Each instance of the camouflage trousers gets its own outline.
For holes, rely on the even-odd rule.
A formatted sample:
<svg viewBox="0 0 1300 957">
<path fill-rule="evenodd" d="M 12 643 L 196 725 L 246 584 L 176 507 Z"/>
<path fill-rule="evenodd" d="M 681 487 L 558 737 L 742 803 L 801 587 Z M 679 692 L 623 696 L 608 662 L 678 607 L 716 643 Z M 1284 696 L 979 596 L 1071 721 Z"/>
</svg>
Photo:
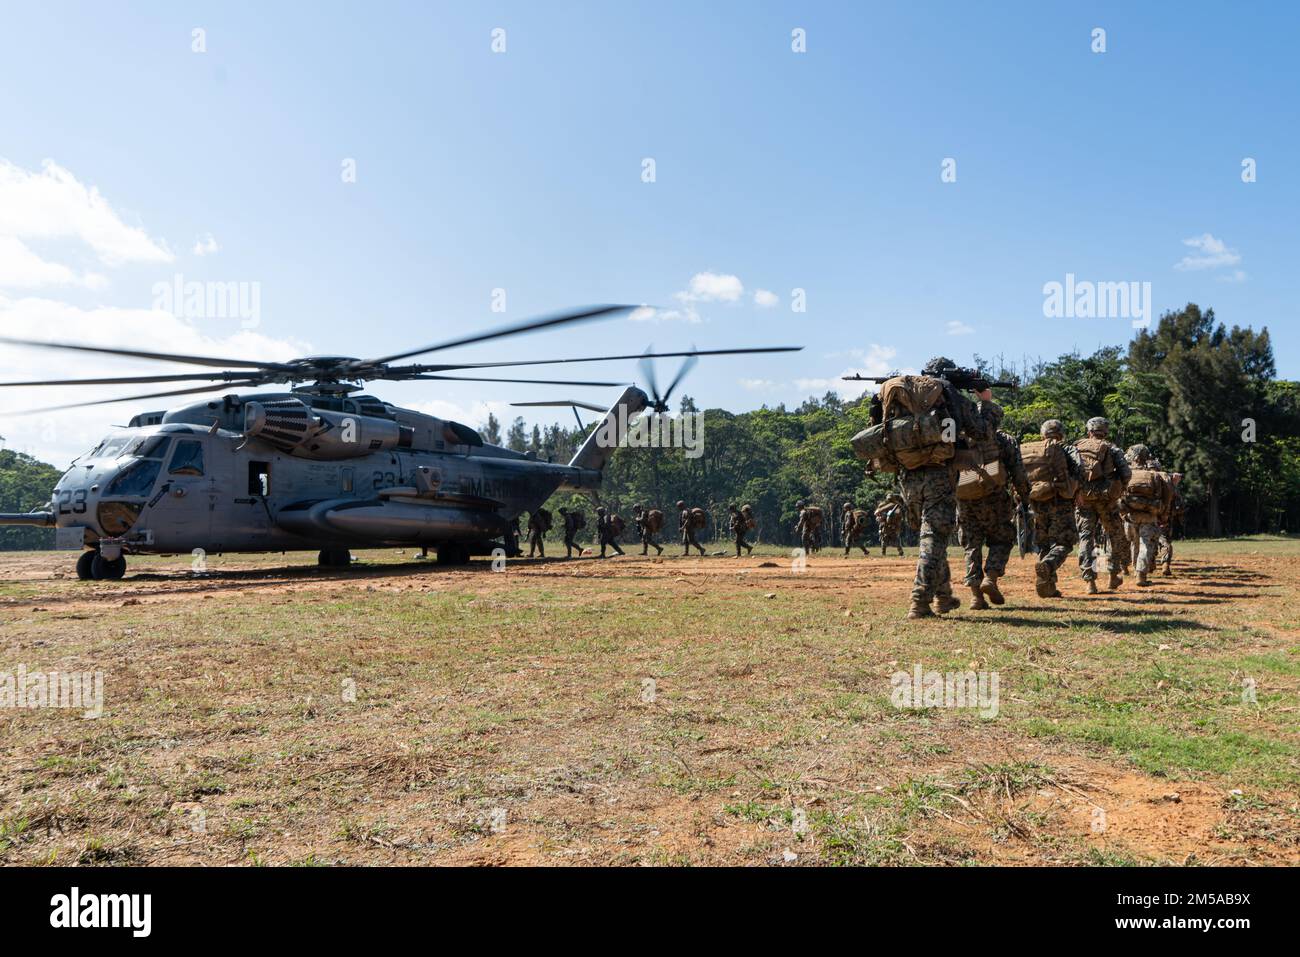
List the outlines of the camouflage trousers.
<svg viewBox="0 0 1300 957">
<path fill-rule="evenodd" d="M 696 539 L 696 531 L 694 527 L 690 526 L 684 526 L 681 531 L 681 543 L 684 549 L 683 554 L 689 554 L 692 547 L 697 549 L 702 556 L 706 552 Z"/>
<path fill-rule="evenodd" d="M 958 541 L 965 551 L 965 582 L 968 586 L 979 585 L 985 576 L 996 578 L 1003 576 L 1016 537 L 1011 496 L 1004 490 L 999 490 L 983 498 L 959 502 L 957 508 Z M 983 554 L 987 547 L 987 559 Z"/>
<path fill-rule="evenodd" d="M 888 548 L 892 547 L 897 548 L 900 557 L 903 553 L 903 549 L 901 543 L 901 530 L 896 528 L 892 530 L 883 530 L 880 535 L 881 552 L 882 556 L 886 554 Z"/>
<path fill-rule="evenodd" d="M 1086 582 L 1096 580 L 1101 562 L 1100 550 L 1103 531 L 1109 540 L 1110 547 L 1106 557 L 1107 567 L 1111 574 L 1120 574 L 1124 566 L 1123 553 L 1128 546 L 1118 509 L 1113 506 L 1081 504 L 1075 508 L 1075 519 L 1080 543 L 1079 564 L 1082 577 Z"/>
<path fill-rule="evenodd" d="M 746 549 L 748 552 L 752 552 L 752 545 L 746 541 L 746 530 L 742 528 L 733 532 L 737 557 L 740 557 L 742 548 Z"/>
<path fill-rule="evenodd" d="M 540 557 L 545 557 L 544 541 L 543 534 L 540 528 L 536 528 L 529 532 L 529 542 L 530 546 L 529 557 L 533 558 L 535 553 L 540 553 Z"/>
<path fill-rule="evenodd" d="M 1136 561 L 1137 571 L 1148 573 L 1154 570 L 1156 564 L 1161 532 L 1158 524 L 1154 522 L 1133 523 L 1139 549 Z"/>
<path fill-rule="evenodd" d="M 1032 504 L 1035 543 L 1038 550 L 1038 563 L 1047 566 L 1050 573 L 1049 579 L 1055 581 L 1057 571 L 1069 555 L 1078 540 L 1073 503 L 1069 500 L 1058 498 Z"/>
<path fill-rule="evenodd" d="M 855 528 L 844 533 L 844 550 L 846 558 L 850 553 L 852 548 L 857 547 L 861 549 L 864 555 L 868 555 L 869 551 L 867 545 L 867 529 L 863 528 L 859 530 Z"/>
<path fill-rule="evenodd" d="M 1156 564 L 1163 564 L 1167 574 L 1170 570 L 1173 556 L 1172 538 L 1170 529 L 1161 526 L 1159 533 L 1159 544 L 1156 561 Z"/>
<path fill-rule="evenodd" d="M 926 468 L 904 471 L 901 476 L 902 493 L 912 527 L 919 529 L 919 557 L 912 593 L 913 601 L 928 604 L 937 596 L 951 596 L 952 591 L 947 549 L 955 525 L 956 511 L 955 478 L 948 466 L 931 466 Z"/>
</svg>

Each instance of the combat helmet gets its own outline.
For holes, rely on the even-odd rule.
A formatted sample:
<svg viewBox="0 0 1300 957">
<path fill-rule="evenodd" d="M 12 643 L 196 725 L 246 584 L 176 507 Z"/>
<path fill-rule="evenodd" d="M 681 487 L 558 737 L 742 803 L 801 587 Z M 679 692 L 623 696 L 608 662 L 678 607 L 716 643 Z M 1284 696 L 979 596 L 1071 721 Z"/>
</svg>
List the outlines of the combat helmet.
<svg viewBox="0 0 1300 957">
<path fill-rule="evenodd" d="M 1062 421 L 1058 419 L 1048 419 L 1043 422 L 1040 428 L 1040 435 L 1044 438 L 1049 438 L 1054 437 L 1064 439 L 1065 431 Z"/>
<path fill-rule="evenodd" d="M 1088 419 L 1085 427 L 1088 433 L 1096 433 L 1104 437 L 1108 436 L 1110 428 L 1109 420 L 1104 417 L 1098 416 Z"/>
</svg>

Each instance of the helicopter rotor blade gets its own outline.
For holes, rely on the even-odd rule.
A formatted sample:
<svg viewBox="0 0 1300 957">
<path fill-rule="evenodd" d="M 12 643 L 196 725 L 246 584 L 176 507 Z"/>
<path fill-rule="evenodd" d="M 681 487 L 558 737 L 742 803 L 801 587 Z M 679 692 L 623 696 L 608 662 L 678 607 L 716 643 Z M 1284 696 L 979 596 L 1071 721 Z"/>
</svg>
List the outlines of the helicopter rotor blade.
<svg viewBox="0 0 1300 957">
<path fill-rule="evenodd" d="M 398 381 L 437 381 L 488 382 L 518 384 L 533 384 L 562 385 L 586 387 L 608 387 L 627 386 L 626 382 L 594 381 L 552 380 L 452 376 L 436 375 L 415 375 L 404 378 Z"/>
<path fill-rule="evenodd" d="M 698 358 L 694 356 L 690 356 L 684 360 L 677 374 L 668 387 L 661 401 L 666 405 L 669 398 L 676 387 L 694 367 L 698 362 Z"/>
<path fill-rule="evenodd" d="M 611 317 L 616 313 L 634 311 L 636 306 L 613 304 L 604 304 L 568 311 L 450 340 L 409 351 L 357 363 L 355 368 L 382 366 L 395 361 L 433 352 L 517 335 L 541 329 Z"/>
<path fill-rule="evenodd" d="M 550 364 L 559 364 L 637 359 L 649 359 L 717 355 L 752 354 L 801 351 L 802 346 L 778 346 L 731 349 L 697 350 L 658 353 L 650 352 L 634 354 L 581 357 L 546 360 L 525 360 L 510 362 L 495 362 L 456 364 L 424 365 L 391 368 L 382 373 L 370 376 L 372 378 L 388 378 L 387 372 L 399 375 L 406 373 L 438 372 L 488 368 Z"/>
<path fill-rule="evenodd" d="M 647 349 L 647 353 L 639 358 L 638 367 L 649 388 L 650 395 L 654 403 L 658 405 L 660 398 L 655 372 L 654 364 L 650 356 L 650 351 Z"/>
<path fill-rule="evenodd" d="M 131 396 L 124 396 L 106 399 L 11 412 L 5 415 L 21 416 L 61 411 L 79 408 L 105 405 L 145 399 L 194 394 L 215 391 L 231 386 L 235 387 L 256 386 L 262 384 L 260 380 L 251 380 L 244 382 L 226 382 L 205 385 L 195 388 L 167 391 Z"/>
<path fill-rule="evenodd" d="M 577 400 L 559 400 L 555 401 L 535 401 L 510 403 L 511 406 L 528 407 L 565 407 L 576 406 L 593 412 L 604 413 L 608 410 L 605 407 Z"/>
<path fill-rule="evenodd" d="M 0 337 L 0 344 L 4 344 L 128 357 L 228 369 L 246 367 L 251 375 L 258 370 L 281 372 L 292 372 L 294 367 L 281 363 L 263 362 L 181 354 L 160 353 L 137 350 L 22 339 L 10 337 Z"/>
<path fill-rule="evenodd" d="M 66 386 L 95 385 L 138 384 L 193 381 L 253 381 L 249 377 L 258 374 L 252 370 L 248 372 L 198 373 L 192 374 L 113 377 L 84 379 L 44 380 L 13 382 L 0 382 L 0 388 L 13 387 Z"/>
</svg>

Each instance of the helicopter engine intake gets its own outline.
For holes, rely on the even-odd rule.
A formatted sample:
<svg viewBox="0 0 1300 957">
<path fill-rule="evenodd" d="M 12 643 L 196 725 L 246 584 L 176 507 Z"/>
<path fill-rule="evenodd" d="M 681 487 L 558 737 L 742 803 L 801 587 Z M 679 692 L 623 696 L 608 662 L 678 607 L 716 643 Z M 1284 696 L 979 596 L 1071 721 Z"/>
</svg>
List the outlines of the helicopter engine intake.
<svg viewBox="0 0 1300 957">
<path fill-rule="evenodd" d="M 297 399 L 281 399 L 263 402 L 253 401 L 245 403 L 245 435 L 261 439 L 291 455 L 315 460 L 340 460 L 398 448 L 411 448 L 414 431 L 391 420 L 371 416 L 314 409 Z"/>
</svg>

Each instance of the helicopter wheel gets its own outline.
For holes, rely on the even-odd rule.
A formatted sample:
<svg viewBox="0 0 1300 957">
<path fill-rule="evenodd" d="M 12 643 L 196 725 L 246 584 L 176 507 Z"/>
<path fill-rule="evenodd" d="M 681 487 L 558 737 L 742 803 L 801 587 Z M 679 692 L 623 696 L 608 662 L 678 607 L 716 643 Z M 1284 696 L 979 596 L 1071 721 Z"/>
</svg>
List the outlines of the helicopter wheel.
<svg viewBox="0 0 1300 957">
<path fill-rule="evenodd" d="M 120 580 L 124 575 L 126 568 L 126 557 L 120 557 L 112 561 L 105 560 L 99 553 L 90 553 L 94 556 L 91 563 L 91 572 L 94 580 Z"/>
<path fill-rule="evenodd" d="M 331 568 L 349 568 L 352 562 L 352 557 L 348 549 L 332 548 L 321 550 L 318 557 L 318 563 L 320 567 Z"/>
<path fill-rule="evenodd" d="M 76 562 L 76 572 L 78 579 L 84 581 L 93 580 L 95 577 L 93 571 L 93 563 L 98 553 L 95 551 L 92 550 L 83 552 Z"/>
</svg>

